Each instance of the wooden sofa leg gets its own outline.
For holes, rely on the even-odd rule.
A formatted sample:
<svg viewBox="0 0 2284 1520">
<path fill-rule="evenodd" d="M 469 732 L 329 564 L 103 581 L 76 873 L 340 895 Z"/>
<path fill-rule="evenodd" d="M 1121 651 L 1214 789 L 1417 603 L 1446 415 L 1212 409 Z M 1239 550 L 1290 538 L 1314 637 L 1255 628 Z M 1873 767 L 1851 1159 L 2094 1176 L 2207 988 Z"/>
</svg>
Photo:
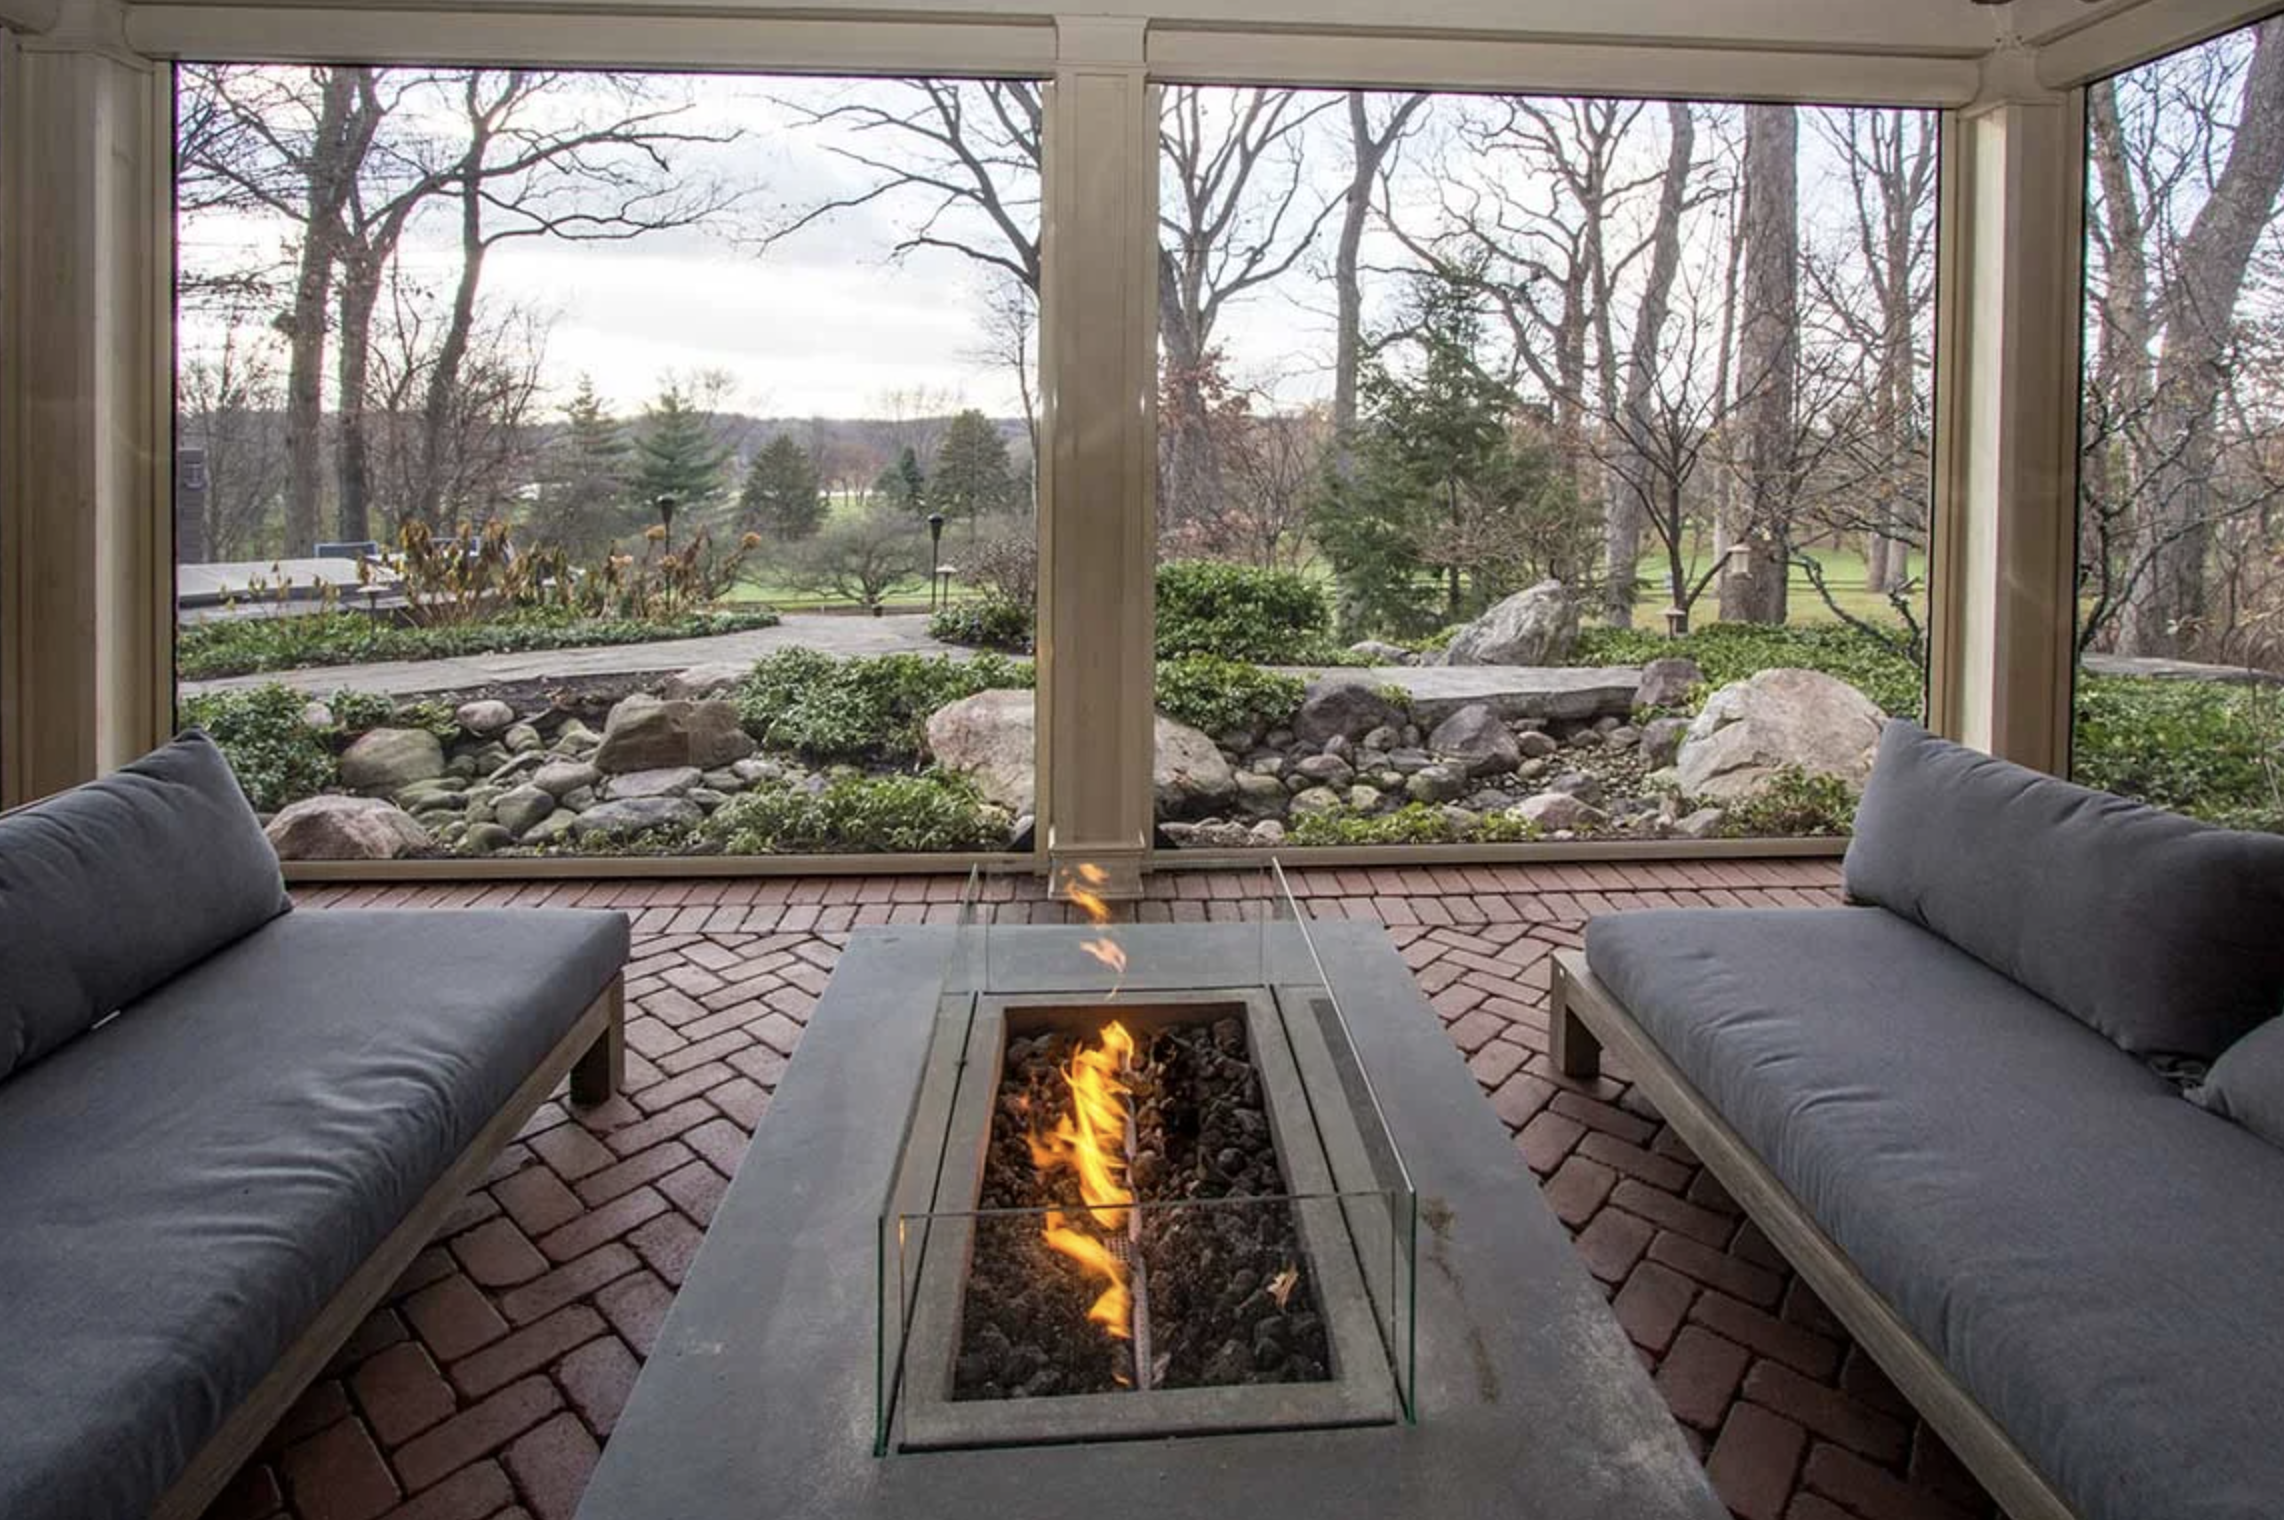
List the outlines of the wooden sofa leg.
<svg viewBox="0 0 2284 1520">
<path fill-rule="evenodd" d="M 1550 1055 L 1556 1069 L 1561 1075 L 1580 1080 L 1590 1080 L 1600 1075 L 1601 1043 L 1569 1005 L 1566 976 L 1557 968 L 1553 983 L 1550 1012 Z"/>
<path fill-rule="evenodd" d="M 600 999 L 608 1005 L 605 1026 L 585 1053 L 579 1057 L 570 1074 L 570 1091 L 573 1104 L 584 1107 L 601 1104 L 624 1088 L 624 977 L 614 977 Z"/>
</svg>

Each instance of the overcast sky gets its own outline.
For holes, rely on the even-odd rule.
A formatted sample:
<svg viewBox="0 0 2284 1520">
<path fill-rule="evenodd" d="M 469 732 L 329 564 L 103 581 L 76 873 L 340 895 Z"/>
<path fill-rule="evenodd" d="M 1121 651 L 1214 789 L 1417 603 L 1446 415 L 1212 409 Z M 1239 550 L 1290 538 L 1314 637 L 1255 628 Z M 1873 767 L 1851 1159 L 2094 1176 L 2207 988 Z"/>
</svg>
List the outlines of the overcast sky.
<svg viewBox="0 0 2284 1520">
<path fill-rule="evenodd" d="M 919 97 L 892 83 L 693 76 L 658 86 L 691 106 L 683 123 L 712 135 L 739 134 L 736 143 L 680 148 L 688 170 L 740 187 L 742 206 L 712 234 L 685 229 L 618 244 L 518 239 L 496 246 L 486 263 L 485 300 L 518 307 L 544 318 L 549 406 L 557 405 L 587 375 L 617 414 L 634 415 L 669 377 L 716 369 L 732 377 L 727 407 L 762 416 L 885 416 L 900 409 L 892 393 L 918 391 L 1005 417 L 1021 412 L 1011 368 L 995 355 L 986 310 L 993 277 L 961 254 L 932 247 L 892 256 L 933 205 L 912 192 L 846 211 L 762 250 L 753 235 L 796 209 L 863 190 L 878 177 L 832 150 L 893 151 L 892 138 L 805 123 L 799 108 L 856 102 L 912 113 Z M 1218 336 L 1237 378 L 1293 404 L 1328 394 L 1332 334 L 1328 225 L 1318 247 L 1272 285 L 1227 310 Z M 296 230 L 289 221 L 208 212 L 184 219 L 180 254 L 187 269 L 214 271 L 286 259 Z M 1400 210 L 1427 223 L 1450 189 L 1473 169 L 1437 112 L 1429 112 L 1396 190 Z M 457 276 L 459 253 L 450 209 L 441 204 L 411 228 L 400 259 L 407 274 L 442 296 Z M 1345 182 L 1345 116 L 1335 112 L 1312 124 L 1301 200 L 1314 207 L 1335 200 Z M 224 325 L 211 313 L 185 312 L 185 354 L 210 352 Z M 1402 250 L 1383 233 L 1366 246 L 1366 266 L 1385 271 L 1406 262 Z M 992 245 L 994 231 L 956 216 L 935 230 Z M 1804 129 L 1804 197 L 1815 204 L 1818 146 Z M 1369 304 L 1385 308 L 1399 282 L 1387 273 L 1374 275 Z M 592 109 L 596 97 L 571 89 L 563 110 Z M 253 312 L 239 332 L 262 334 L 267 313 Z M 1660 148 L 1651 133 L 1638 149 L 1653 160 Z"/>
</svg>

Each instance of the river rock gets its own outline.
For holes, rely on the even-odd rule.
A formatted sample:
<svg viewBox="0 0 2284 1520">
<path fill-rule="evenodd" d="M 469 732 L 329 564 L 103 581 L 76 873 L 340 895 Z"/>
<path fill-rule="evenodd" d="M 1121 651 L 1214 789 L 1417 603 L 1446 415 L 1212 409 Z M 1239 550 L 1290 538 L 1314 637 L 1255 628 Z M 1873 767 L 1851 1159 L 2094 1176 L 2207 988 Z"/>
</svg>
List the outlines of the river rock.
<svg viewBox="0 0 2284 1520">
<path fill-rule="evenodd" d="M 1354 769 L 1345 758 L 1333 754 L 1321 753 L 1304 757 L 1293 765 L 1291 774 L 1310 784 L 1340 787 L 1350 784 L 1355 774 Z"/>
<path fill-rule="evenodd" d="M 666 700 L 700 700 L 716 697 L 741 683 L 753 668 L 748 664 L 729 662 L 710 662 L 689 668 L 667 677 L 659 689 L 659 696 Z"/>
<path fill-rule="evenodd" d="M 579 815 L 567 808 L 558 808 L 541 819 L 520 837 L 520 842 L 527 846 L 553 845 L 572 835 Z"/>
<path fill-rule="evenodd" d="M 623 840 L 661 828 L 688 828 L 700 822 L 703 815 L 697 806 L 681 798 L 652 797 L 603 802 L 579 815 L 573 827 L 574 835 L 583 840 Z"/>
<path fill-rule="evenodd" d="M 1642 668 L 1641 678 L 1632 702 L 1636 709 L 1677 707 L 1684 703 L 1692 689 L 1706 679 L 1696 661 L 1683 657 L 1668 657 L 1651 661 Z"/>
<path fill-rule="evenodd" d="M 1509 816 L 1532 822 L 1547 830 L 1575 830 L 1601 824 L 1607 816 L 1577 797 L 1565 792 L 1549 791 L 1525 799 L 1508 810 Z"/>
<path fill-rule="evenodd" d="M 663 700 L 639 694 L 625 699 L 611 709 L 602 740 L 593 757 L 599 770 L 616 775 L 663 768 L 695 767 L 702 771 L 730 764 L 753 753 L 757 745 L 741 728 L 735 704 L 720 700 Z"/>
<path fill-rule="evenodd" d="M 1580 609 L 1560 581 L 1548 579 L 1502 600 L 1460 631 L 1452 640 L 1445 653 L 1445 665 L 1558 665 L 1567 661 L 1577 641 Z"/>
<path fill-rule="evenodd" d="M 504 733 L 516 720 L 514 709 L 505 702 L 494 699 L 482 699 L 461 704 L 455 711 L 455 719 L 463 730 L 479 738 L 491 738 Z"/>
<path fill-rule="evenodd" d="M 1274 777 L 1247 770 L 1236 773 L 1234 778 L 1235 804 L 1239 811 L 1253 817 L 1269 817 L 1279 815 L 1284 811 L 1287 793 L 1281 781 Z"/>
<path fill-rule="evenodd" d="M 497 798 L 492 804 L 492 817 L 519 838 L 527 834 L 529 830 L 556 810 L 556 800 L 554 795 L 536 785 L 519 786 Z"/>
<path fill-rule="evenodd" d="M 603 795 L 610 800 L 683 796 L 702 784 L 703 776 L 698 768 L 685 766 L 661 768 L 627 773 L 610 777 L 603 787 Z"/>
<path fill-rule="evenodd" d="M 1466 776 L 1461 769 L 1441 764 L 1432 764 L 1410 774 L 1405 781 L 1406 792 L 1412 800 L 1424 803 L 1437 804 L 1455 800 L 1466 791 Z"/>
<path fill-rule="evenodd" d="M 1730 804 L 1756 796 L 1776 773 L 1786 768 L 1840 778 L 1852 793 L 1862 793 L 1887 715 L 1856 687 L 1819 671 L 1778 667 L 1721 688 L 1709 698 L 1681 741 L 1675 764 L 1682 793 L 1694 799 Z"/>
<path fill-rule="evenodd" d="M 516 837 L 501 823 L 487 821 L 470 825 L 459 842 L 466 853 L 482 855 L 512 846 Z"/>
<path fill-rule="evenodd" d="M 554 797 L 559 798 L 582 787 L 595 786 L 600 778 L 600 773 L 591 763 L 575 760 L 554 759 L 543 764 L 530 776 L 530 783 Z"/>
<path fill-rule="evenodd" d="M 406 812 L 385 800 L 327 794 L 296 801 L 275 815 L 264 832 L 282 860 L 386 860 L 424 853 L 434 848 L 434 840 L 427 830 Z"/>
<path fill-rule="evenodd" d="M 554 743 L 555 748 L 562 753 L 574 756 L 586 755 L 600 744 L 600 736 L 579 719 L 570 719 L 565 722 L 557 732 Z"/>
<path fill-rule="evenodd" d="M 1486 704 L 1471 704 L 1451 714 L 1429 735 L 1428 746 L 1437 755 L 1459 762 L 1460 768 L 1470 775 L 1486 775 L 1512 771 L 1523 759 L 1517 738 Z"/>
<path fill-rule="evenodd" d="M 444 749 L 435 735 L 425 729 L 377 728 L 358 737 L 340 758 L 340 773 L 343 785 L 360 792 L 392 792 L 413 783 L 445 775 Z"/>
<path fill-rule="evenodd" d="M 1674 824 L 1672 831 L 1675 836 L 1686 839 L 1699 840 L 1716 837 L 1727 815 L 1723 809 L 1708 807 L 1694 810 Z"/>
<path fill-rule="evenodd" d="M 1338 811 L 1345 805 L 1345 800 L 1341 793 L 1329 787 L 1318 786 L 1305 789 L 1295 794 L 1290 801 L 1290 810 L 1296 814 L 1324 813 Z"/>
<path fill-rule="evenodd" d="M 1539 759 L 1555 754 L 1560 747 L 1559 742 L 1551 735 L 1541 730 L 1528 730 L 1515 735 L 1518 753 L 1522 760 Z"/>
<path fill-rule="evenodd" d="M 1354 740 L 1382 727 L 1400 725 L 1406 720 L 1403 710 L 1370 686 L 1351 678 L 1329 677 L 1312 685 L 1292 724 L 1296 740 L 1318 750 L 1336 736 Z"/>
</svg>

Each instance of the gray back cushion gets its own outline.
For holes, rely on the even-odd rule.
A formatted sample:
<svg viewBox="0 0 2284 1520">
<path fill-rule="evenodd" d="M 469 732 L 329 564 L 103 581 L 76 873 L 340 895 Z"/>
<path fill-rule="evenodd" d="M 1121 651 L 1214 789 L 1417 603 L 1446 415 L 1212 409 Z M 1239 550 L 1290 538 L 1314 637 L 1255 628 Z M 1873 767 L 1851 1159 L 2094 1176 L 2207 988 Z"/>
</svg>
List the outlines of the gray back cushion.
<svg viewBox="0 0 2284 1520">
<path fill-rule="evenodd" d="M 114 774 L 0 819 L 0 1077 L 54 1049 L 127 1003 L 290 908 L 277 859 L 222 754 L 204 734 L 193 731 Z"/>
<path fill-rule="evenodd" d="M 2245 1127 L 2277 1146 L 2284 1147 L 2284 1017 L 2273 1018 L 2227 1049 L 2212 1066 L 2202 1085 L 2191 1091 L 2190 1097 L 2202 1106 Z"/>
<path fill-rule="evenodd" d="M 1845 861 L 1846 891 L 1922 925 L 2135 1053 L 2211 1059 L 2284 1006 L 2284 838 L 2225 830 L 2044 775 L 1937 738 L 1915 724 L 1895 719 L 1886 728 Z"/>
</svg>

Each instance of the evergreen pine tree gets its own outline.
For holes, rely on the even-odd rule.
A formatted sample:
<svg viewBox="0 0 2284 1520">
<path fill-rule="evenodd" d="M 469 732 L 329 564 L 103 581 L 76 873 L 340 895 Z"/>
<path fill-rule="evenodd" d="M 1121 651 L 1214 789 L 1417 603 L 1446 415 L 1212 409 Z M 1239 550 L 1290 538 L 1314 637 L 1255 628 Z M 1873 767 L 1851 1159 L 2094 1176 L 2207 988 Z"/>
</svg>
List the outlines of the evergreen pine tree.
<svg viewBox="0 0 2284 1520">
<path fill-rule="evenodd" d="M 943 513 L 948 517 L 972 520 L 1007 507 L 1012 497 L 1007 446 L 998 428 L 978 410 L 963 410 L 951 419 L 938 451 L 935 470 L 927 492 L 930 510 Z"/>
<path fill-rule="evenodd" d="M 576 564 L 598 558 L 621 536 L 638 527 L 628 501 L 627 458 L 630 448 L 620 423 L 605 409 L 588 376 L 581 376 L 577 392 L 564 408 L 565 428 L 550 445 L 528 531 L 531 547 L 551 546 L 562 549 Z"/>
<path fill-rule="evenodd" d="M 739 501 L 740 529 L 761 532 L 784 541 L 797 541 L 811 536 L 824 520 L 825 506 L 819 474 L 808 454 L 789 434 L 779 434 L 757 453 L 748 472 Z"/>
<path fill-rule="evenodd" d="M 696 407 L 680 387 L 670 382 L 647 410 L 643 429 L 636 441 L 632 482 L 637 502 L 647 514 L 662 496 L 674 497 L 678 521 L 695 528 L 708 521 L 724 495 L 727 468 L 735 450 L 717 441 L 707 414 Z"/>
<path fill-rule="evenodd" d="M 928 509 L 929 481 L 912 446 L 906 446 L 895 464 L 883 471 L 873 484 L 873 495 L 915 515 L 924 514 Z"/>
</svg>

